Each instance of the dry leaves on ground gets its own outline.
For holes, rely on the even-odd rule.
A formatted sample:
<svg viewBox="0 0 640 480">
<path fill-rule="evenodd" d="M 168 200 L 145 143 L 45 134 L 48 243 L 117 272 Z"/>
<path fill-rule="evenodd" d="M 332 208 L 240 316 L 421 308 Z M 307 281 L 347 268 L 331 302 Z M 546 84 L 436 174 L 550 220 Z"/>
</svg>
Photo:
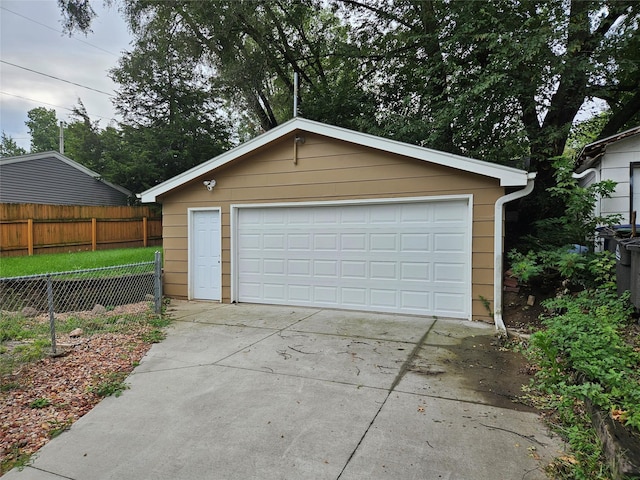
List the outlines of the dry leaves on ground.
<svg viewBox="0 0 640 480">
<path fill-rule="evenodd" d="M 108 333 L 77 339 L 64 356 L 46 358 L 23 366 L 4 382 L 11 387 L 0 393 L 0 463 L 7 466 L 18 458 L 32 454 L 94 407 L 102 399 L 90 388 L 116 372 L 129 373 L 150 348 L 151 343 L 141 338 L 152 329 L 148 326 L 140 326 L 137 330 L 124 333 Z"/>
</svg>

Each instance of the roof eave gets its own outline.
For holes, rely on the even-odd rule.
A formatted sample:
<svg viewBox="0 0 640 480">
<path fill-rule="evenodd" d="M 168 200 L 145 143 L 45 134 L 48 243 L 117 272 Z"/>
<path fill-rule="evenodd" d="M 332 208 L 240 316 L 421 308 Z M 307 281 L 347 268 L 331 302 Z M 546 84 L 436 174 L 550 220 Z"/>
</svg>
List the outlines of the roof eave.
<svg viewBox="0 0 640 480">
<path fill-rule="evenodd" d="M 150 203 L 157 202 L 159 197 L 231 161 L 249 153 L 278 139 L 297 131 L 306 131 L 310 133 L 317 134 L 371 148 L 453 168 L 499 179 L 501 186 L 508 187 L 527 186 L 528 172 L 514 168 L 404 143 L 309 120 L 297 117 L 230 150 L 147 190 L 137 195 L 143 203 Z"/>
</svg>

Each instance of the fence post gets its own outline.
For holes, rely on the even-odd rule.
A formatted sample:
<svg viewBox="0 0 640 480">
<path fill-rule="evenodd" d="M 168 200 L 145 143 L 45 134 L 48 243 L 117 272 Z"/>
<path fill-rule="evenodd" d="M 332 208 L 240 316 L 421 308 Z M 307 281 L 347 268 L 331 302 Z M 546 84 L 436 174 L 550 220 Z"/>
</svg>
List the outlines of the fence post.
<svg viewBox="0 0 640 480">
<path fill-rule="evenodd" d="M 92 242 L 92 251 L 96 251 L 97 249 L 97 221 L 96 217 L 91 219 L 92 224 L 91 228 Z"/>
<path fill-rule="evenodd" d="M 162 276 L 161 253 L 156 250 L 155 255 L 154 287 L 155 314 L 162 314 Z"/>
<path fill-rule="evenodd" d="M 29 218 L 28 220 L 27 218 L 27 243 L 28 255 L 31 256 L 34 254 L 33 235 L 33 219 Z"/>
<path fill-rule="evenodd" d="M 142 225 L 143 233 L 143 246 L 146 247 L 148 246 L 148 231 L 147 233 L 148 227 L 148 223 L 147 225 L 148 220 L 146 216 L 144 216 L 143 219 L 143 227 Z"/>
<path fill-rule="evenodd" d="M 55 355 L 57 354 L 57 350 L 55 328 L 54 303 L 53 290 L 51 276 L 49 273 L 47 276 L 47 296 L 48 300 L 49 320 L 50 326 L 51 340 L 52 354 Z"/>
</svg>

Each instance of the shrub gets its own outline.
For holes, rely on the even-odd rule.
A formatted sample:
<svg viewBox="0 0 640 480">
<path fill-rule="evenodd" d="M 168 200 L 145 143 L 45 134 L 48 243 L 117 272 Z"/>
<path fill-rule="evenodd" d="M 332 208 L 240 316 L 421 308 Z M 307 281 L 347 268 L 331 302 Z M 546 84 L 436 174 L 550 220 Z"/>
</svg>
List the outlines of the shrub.
<svg viewBox="0 0 640 480">
<path fill-rule="evenodd" d="M 640 429 L 640 353 L 624 342 L 619 330 L 629 322 L 631 310 L 627 297 L 619 298 L 611 288 L 585 290 L 576 295 L 567 295 L 546 301 L 544 306 L 556 313 L 543 320 L 546 329 L 532 334 L 529 353 L 542 368 L 536 375 L 537 386 L 543 391 L 564 397 L 583 400 L 590 399 L 592 403 L 606 411 L 618 410 L 624 423 Z"/>
</svg>

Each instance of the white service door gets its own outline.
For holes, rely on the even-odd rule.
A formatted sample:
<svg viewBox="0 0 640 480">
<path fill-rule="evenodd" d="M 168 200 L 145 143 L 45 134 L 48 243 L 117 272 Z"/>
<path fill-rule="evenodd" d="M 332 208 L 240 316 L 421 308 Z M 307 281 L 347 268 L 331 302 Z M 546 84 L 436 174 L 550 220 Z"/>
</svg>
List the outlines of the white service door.
<svg viewBox="0 0 640 480">
<path fill-rule="evenodd" d="M 239 208 L 236 239 L 237 259 L 237 301 L 244 302 L 308 306 L 466 318 L 470 317 L 471 301 L 470 228 L 468 200 L 447 201 L 290 207 Z"/>
<path fill-rule="evenodd" d="M 190 212 L 191 218 L 190 264 L 191 268 L 190 274 L 191 278 L 191 298 L 195 299 L 216 300 L 221 300 L 221 245 L 220 214 L 219 210 L 196 210 Z"/>
</svg>

